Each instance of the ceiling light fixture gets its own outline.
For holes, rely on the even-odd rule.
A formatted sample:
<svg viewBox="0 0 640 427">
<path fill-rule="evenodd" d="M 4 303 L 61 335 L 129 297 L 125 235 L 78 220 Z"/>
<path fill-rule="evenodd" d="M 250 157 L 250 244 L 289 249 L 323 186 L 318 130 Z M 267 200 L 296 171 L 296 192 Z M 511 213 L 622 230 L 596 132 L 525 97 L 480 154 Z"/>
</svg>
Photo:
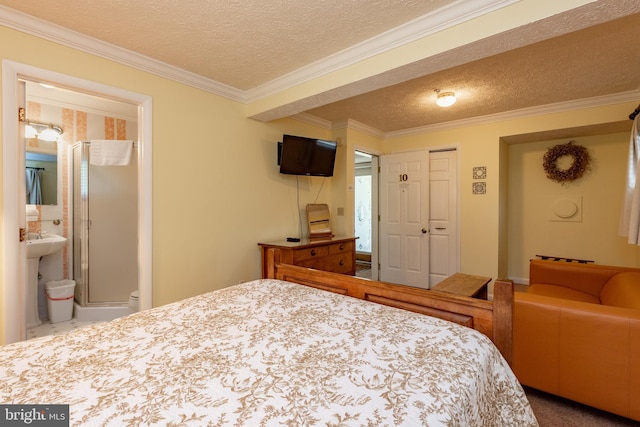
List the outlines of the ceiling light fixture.
<svg viewBox="0 0 640 427">
<path fill-rule="evenodd" d="M 52 142 L 57 141 L 60 136 L 63 132 L 62 128 L 54 125 L 28 121 L 25 127 L 25 138 L 33 138 L 37 137 L 39 140 Z"/>
<path fill-rule="evenodd" d="M 437 94 L 436 104 L 441 107 L 448 107 L 454 104 L 456 101 L 455 93 L 453 92 L 442 92 L 441 94 L 439 89 L 434 90 Z"/>
</svg>

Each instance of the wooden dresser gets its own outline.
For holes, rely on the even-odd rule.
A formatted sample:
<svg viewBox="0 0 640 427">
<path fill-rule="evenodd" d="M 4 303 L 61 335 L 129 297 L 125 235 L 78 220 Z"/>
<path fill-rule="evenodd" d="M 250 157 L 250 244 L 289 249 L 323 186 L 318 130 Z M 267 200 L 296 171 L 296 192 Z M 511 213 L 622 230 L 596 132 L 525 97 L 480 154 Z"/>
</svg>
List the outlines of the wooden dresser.
<svg viewBox="0 0 640 427">
<path fill-rule="evenodd" d="M 303 239 L 299 242 L 294 242 L 282 241 L 263 243 L 258 243 L 261 251 L 262 273 L 263 278 L 267 277 L 266 266 L 266 251 L 270 248 L 277 248 L 281 250 L 281 260 L 283 263 L 290 264 L 322 270 L 351 275 L 355 275 L 355 237 L 335 237 L 325 240 L 315 240 Z"/>
</svg>

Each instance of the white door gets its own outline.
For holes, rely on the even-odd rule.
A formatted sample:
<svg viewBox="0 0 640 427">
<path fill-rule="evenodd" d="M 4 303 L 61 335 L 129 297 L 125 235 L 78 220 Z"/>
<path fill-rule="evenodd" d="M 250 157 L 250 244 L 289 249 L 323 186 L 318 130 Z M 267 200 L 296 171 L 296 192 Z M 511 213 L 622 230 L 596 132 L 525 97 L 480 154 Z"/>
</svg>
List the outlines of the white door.
<svg viewBox="0 0 640 427">
<path fill-rule="evenodd" d="M 428 233 L 429 179 L 429 151 L 421 151 L 380 156 L 380 229 L 379 278 L 383 281 L 425 288 L 429 288 L 429 237 Z"/>
<path fill-rule="evenodd" d="M 431 288 L 442 280 L 458 271 L 457 204 L 457 154 L 455 150 L 448 151 L 431 152 L 429 158 L 429 188 L 430 202 L 429 206 L 430 260 L 429 264 L 430 268 L 429 283 Z"/>
</svg>

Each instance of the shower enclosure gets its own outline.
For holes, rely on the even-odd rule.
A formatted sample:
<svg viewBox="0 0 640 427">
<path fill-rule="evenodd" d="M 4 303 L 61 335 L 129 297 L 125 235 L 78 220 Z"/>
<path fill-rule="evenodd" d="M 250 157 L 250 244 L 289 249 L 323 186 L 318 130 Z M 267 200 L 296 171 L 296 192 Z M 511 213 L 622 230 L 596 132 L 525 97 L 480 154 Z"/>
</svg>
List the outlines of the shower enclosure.
<svg viewBox="0 0 640 427">
<path fill-rule="evenodd" d="M 137 238 L 137 206 L 138 198 L 137 151 L 134 146 L 130 163 L 126 166 L 97 166 L 90 163 L 90 141 L 77 142 L 72 148 L 73 226 L 73 268 L 75 284 L 76 313 L 82 313 L 83 308 L 121 307 L 126 308 L 131 292 L 138 289 Z"/>
</svg>

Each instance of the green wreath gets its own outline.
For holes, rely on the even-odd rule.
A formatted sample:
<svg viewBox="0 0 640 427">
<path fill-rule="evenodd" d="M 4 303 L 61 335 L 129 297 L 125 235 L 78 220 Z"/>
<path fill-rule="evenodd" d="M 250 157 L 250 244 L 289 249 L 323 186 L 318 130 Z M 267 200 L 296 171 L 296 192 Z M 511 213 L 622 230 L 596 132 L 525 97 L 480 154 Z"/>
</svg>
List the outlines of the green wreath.
<svg viewBox="0 0 640 427">
<path fill-rule="evenodd" d="M 591 158 L 586 148 L 582 146 L 573 144 L 574 141 L 570 141 L 569 143 L 556 145 L 548 149 L 543 158 L 543 166 L 547 177 L 554 181 L 562 183 L 574 181 L 582 176 L 589 168 Z M 568 156 L 572 158 L 572 165 L 567 169 L 560 169 L 557 163 L 559 159 L 564 156 Z"/>
</svg>

